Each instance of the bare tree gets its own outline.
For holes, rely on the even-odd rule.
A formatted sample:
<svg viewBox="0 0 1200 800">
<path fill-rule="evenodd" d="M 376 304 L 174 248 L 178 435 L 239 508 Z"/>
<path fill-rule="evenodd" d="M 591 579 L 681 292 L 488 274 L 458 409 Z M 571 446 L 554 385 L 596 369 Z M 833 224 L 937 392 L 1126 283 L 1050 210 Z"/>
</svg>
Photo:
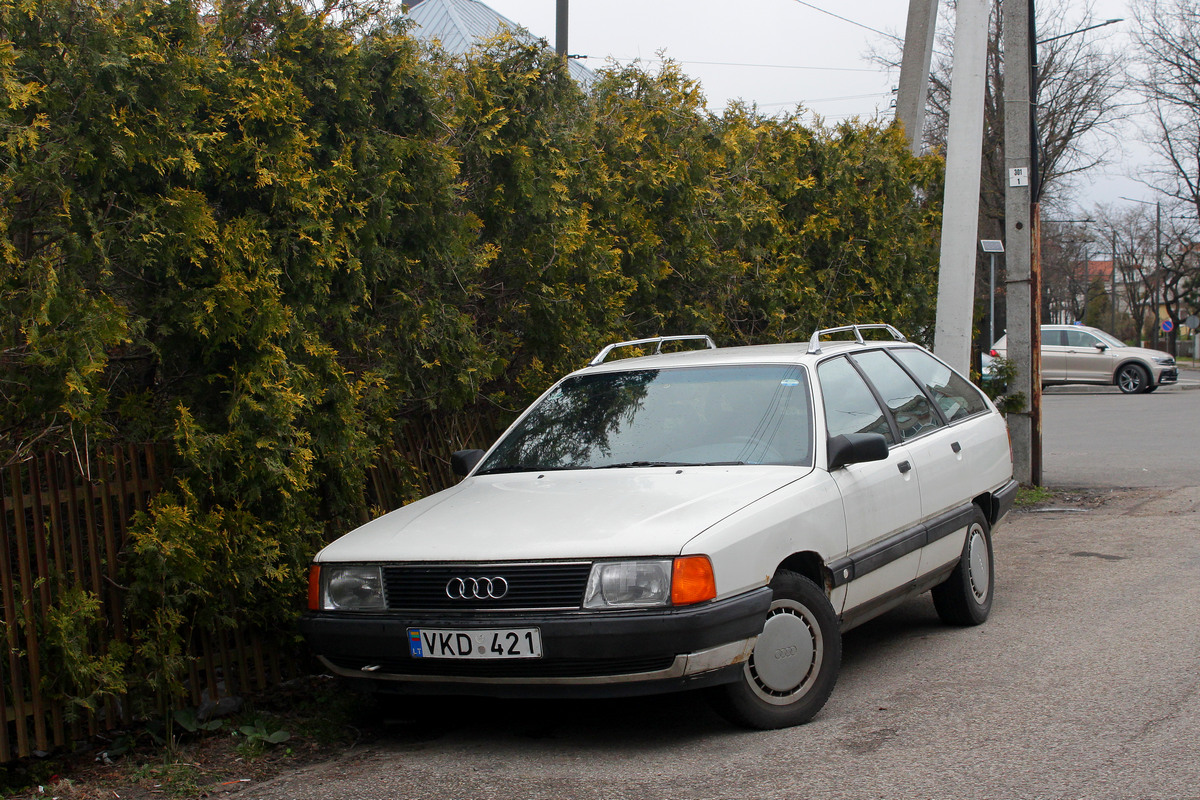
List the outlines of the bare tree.
<svg viewBox="0 0 1200 800">
<path fill-rule="evenodd" d="M 1041 252 L 1042 316 L 1045 323 L 1070 323 L 1083 320 L 1091 277 L 1088 267 L 1093 245 L 1090 234 L 1083 224 L 1047 221 L 1042 226 Z"/>
<path fill-rule="evenodd" d="M 1176 353 L 1177 338 L 1182 321 L 1196 310 L 1198 296 L 1200 292 L 1200 234 L 1194 221 L 1189 218 L 1172 214 L 1164 221 L 1161 280 L 1161 298 L 1163 311 L 1173 324 L 1167 336 L 1168 349 L 1172 354 Z"/>
<path fill-rule="evenodd" d="M 1139 60 L 1145 72 L 1138 85 L 1148 100 L 1151 128 L 1147 137 L 1158 158 L 1158 163 L 1151 168 L 1149 183 L 1167 195 L 1188 204 L 1194 217 L 1200 216 L 1200 4 L 1195 0 L 1138 0 L 1133 7 L 1138 23 Z"/>
<path fill-rule="evenodd" d="M 1064 179 L 1103 163 L 1102 148 L 1096 148 L 1093 137 L 1108 134 L 1111 125 L 1126 114 L 1123 106 L 1115 100 L 1124 87 L 1124 56 L 1108 47 L 1105 36 L 1096 34 L 1056 37 L 1085 26 L 1093 14 L 1091 2 L 1074 12 L 1061 4 L 1043 4 L 1038 8 L 1037 35 L 1045 43 L 1038 46 L 1037 85 L 1037 117 L 1039 136 L 1039 166 L 1044 191 L 1062 190 Z M 988 45 L 981 208 L 986 219 L 1002 220 L 1004 203 L 1003 90 L 1002 16 L 1000 0 L 993 0 Z M 952 47 L 951 24 L 940 25 L 939 45 L 932 70 L 925 140 L 928 147 L 944 151 L 949 112 Z"/>
<path fill-rule="evenodd" d="M 1105 249 L 1110 250 L 1116 282 L 1116 303 L 1121 315 L 1113 334 L 1125 340 L 1135 340 L 1141 343 L 1154 336 L 1156 317 L 1151 311 L 1158 305 L 1160 275 L 1158 269 L 1158 240 L 1153 213 L 1144 206 L 1132 208 L 1118 206 L 1097 208 L 1098 230 L 1107 243 Z"/>
</svg>

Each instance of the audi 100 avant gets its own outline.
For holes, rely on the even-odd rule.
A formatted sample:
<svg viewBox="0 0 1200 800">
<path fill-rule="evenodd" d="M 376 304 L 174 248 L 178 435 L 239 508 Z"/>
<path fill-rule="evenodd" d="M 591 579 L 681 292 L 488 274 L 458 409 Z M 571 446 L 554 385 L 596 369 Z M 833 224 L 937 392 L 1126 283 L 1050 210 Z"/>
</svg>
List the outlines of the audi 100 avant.
<svg viewBox="0 0 1200 800">
<path fill-rule="evenodd" d="M 806 722 L 821 709 L 837 681 L 843 632 L 929 589 L 938 615 L 953 625 L 976 625 L 987 619 L 994 596 L 992 531 L 1011 506 L 1016 492 L 1005 422 L 987 397 L 965 378 L 887 325 L 866 325 L 817 331 L 807 343 L 717 348 L 707 336 L 666 337 L 614 344 L 545 392 L 487 451 L 458 451 L 452 460 L 462 482 L 372 521 L 329 545 L 314 558 L 303 632 L 327 668 L 381 692 L 513 696 L 609 696 L 702 689 L 727 718 L 744 726 L 774 728 Z M 611 360 L 631 347 L 651 354 Z"/>
</svg>

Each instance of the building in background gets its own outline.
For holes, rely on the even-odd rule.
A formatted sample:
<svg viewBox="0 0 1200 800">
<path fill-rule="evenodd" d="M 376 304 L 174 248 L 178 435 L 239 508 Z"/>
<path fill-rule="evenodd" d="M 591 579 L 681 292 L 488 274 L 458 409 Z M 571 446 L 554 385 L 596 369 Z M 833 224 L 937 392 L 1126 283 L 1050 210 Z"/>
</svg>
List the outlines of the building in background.
<svg viewBox="0 0 1200 800">
<path fill-rule="evenodd" d="M 542 41 L 517 23 L 505 17 L 478 0 L 409 0 L 405 5 L 408 17 L 416 23 L 413 33 L 417 38 L 427 41 L 437 41 L 446 52 L 453 55 L 463 55 L 480 42 L 507 29 L 520 39 L 532 42 Z M 576 59 L 568 59 L 569 74 L 581 87 L 586 88 L 595 80 L 596 74 Z"/>
</svg>

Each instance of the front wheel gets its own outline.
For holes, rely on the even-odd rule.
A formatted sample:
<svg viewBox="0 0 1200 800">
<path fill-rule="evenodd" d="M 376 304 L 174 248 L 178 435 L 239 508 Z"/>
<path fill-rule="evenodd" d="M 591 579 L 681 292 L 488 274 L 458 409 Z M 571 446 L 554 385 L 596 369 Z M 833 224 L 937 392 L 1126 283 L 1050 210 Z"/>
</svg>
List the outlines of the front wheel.
<svg viewBox="0 0 1200 800">
<path fill-rule="evenodd" d="M 993 551 L 989 523 L 979 507 L 975 506 L 974 515 L 968 526 L 966 539 L 959 562 L 947 580 L 935 587 L 931 592 L 936 611 L 941 619 L 948 624 L 970 626 L 981 624 L 988 618 L 993 599 L 994 581 Z"/>
<path fill-rule="evenodd" d="M 1131 394 L 1145 392 L 1150 381 L 1147 371 L 1142 367 L 1136 364 L 1127 364 L 1118 369 L 1116 383 L 1122 393 Z"/>
<path fill-rule="evenodd" d="M 836 682 L 841 656 L 841 634 L 837 617 L 824 591 L 806 577 L 781 569 L 771 581 L 774 598 L 753 652 L 736 683 L 713 688 L 712 701 L 717 711 L 735 724 L 758 729 L 774 729 L 806 723 L 824 706 Z"/>
</svg>

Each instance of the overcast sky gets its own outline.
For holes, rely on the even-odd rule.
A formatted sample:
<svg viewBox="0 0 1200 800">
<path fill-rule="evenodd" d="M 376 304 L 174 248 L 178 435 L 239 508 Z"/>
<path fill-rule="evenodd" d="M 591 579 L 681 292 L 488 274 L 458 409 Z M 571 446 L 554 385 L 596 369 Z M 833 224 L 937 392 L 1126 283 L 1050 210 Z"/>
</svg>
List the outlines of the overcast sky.
<svg viewBox="0 0 1200 800">
<path fill-rule="evenodd" d="M 701 83 L 711 109 L 718 112 L 733 98 L 757 104 L 764 113 L 793 108 L 798 104 L 832 122 L 850 117 L 891 119 L 893 91 L 899 74 L 876 66 L 869 58 L 871 48 L 886 49 L 890 36 L 903 37 L 908 4 L 903 0 L 590 0 L 570 0 L 569 52 L 589 57 L 583 63 L 598 70 L 611 58 L 624 63 L 638 58 L 652 66 L 661 50 Z M 1089 209 L 1097 202 L 1120 202 L 1118 195 L 1154 200 L 1155 192 L 1131 179 L 1146 152 L 1132 145 L 1128 153 L 1116 154 L 1115 163 L 1078 192 L 1078 204 Z M 554 44 L 556 0 L 483 0 L 500 13 Z M 1127 37 L 1134 24 L 1123 0 L 1096 0 L 1091 4 L 1095 21 L 1122 16 L 1127 21 L 1083 36 L 1110 35 L 1118 42 Z M 1065 0 L 1081 19 L 1089 4 L 1083 0 Z M 1123 139 L 1130 142 L 1136 135 L 1129 132 Z"/>
</svg>

